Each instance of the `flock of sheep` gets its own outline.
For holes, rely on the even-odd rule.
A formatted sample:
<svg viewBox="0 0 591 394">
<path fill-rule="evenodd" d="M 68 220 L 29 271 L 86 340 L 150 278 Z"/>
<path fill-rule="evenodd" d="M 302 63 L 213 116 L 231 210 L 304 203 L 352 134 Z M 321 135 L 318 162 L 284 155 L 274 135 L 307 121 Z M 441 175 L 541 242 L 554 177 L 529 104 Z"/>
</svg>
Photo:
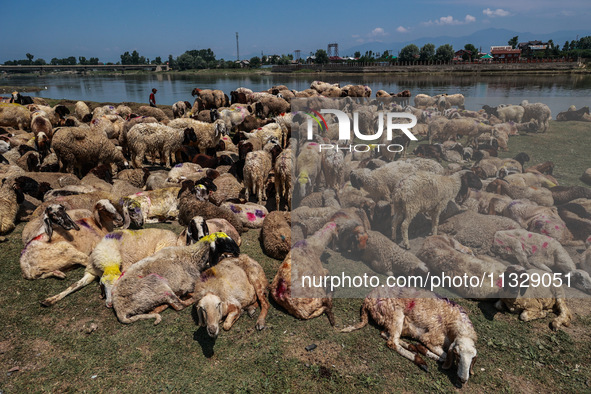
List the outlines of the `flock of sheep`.
<svg viewBox="0 0 591 394">
<path fill-rule="evenodd" d="M 221 326 L 228 331 L 244 310 L 251 316 L 261 307 L 255 328 L 263 330 L 269 306 L 267 292 L 288 313 L 302 320 L 326 314 L 334 326 L 331 288 L 304 286 L 303 276 L 325 277 L 330 274 L 321 257 L 329 248 L 384 275 L 423 275 L 442 271 L 455 275 L 492 275 L 494 287 L 452 289 L 461 297 L 497 300 L 496 307 L 520 314 L 522 320 L 541 318 L 553 310 L 558 316 L 551 324 L 554 329 L 569 325 L 572 318 L 562 286 L 530 287 L 522 295 L 498 280 L 504 275 L 559 272 L 572 278 L 572 287 L 591 294 L 591 188 L 559 186 L 550 161 L 527 167 L 529 156 L 524 152 L 509 160 L 497 156 L 519 132 L 546 131 L 552 114 L 544 103 L 527 103 L 465 111 L 463 95 L 414 96 L 414 106 L 401 107 L 411 92 L 392 94 L 379 90 L 373 100 L 369 86 L 343 86 L 316 81 L 299 93 L 281 85 L 259 93 L 240 87 L 228 97 L 222 91 L 193 89 L 194 104 L 181 100 L 166 110 L 141 105 L 135 112 L 125 105 L 90 108 L 80 100 L 71 112 L 65 105 L 47 106 L 43 99 L 15 95 L 11 103 L 0 103 L 0 235 L 12 231 L 18 221 L 27 221 L 22 233 L 21 271 L 25 279 L 65 278 L 65 272 L 77 266 L 85 266 L 82 278 L 63 291 L 42 301 L 47 307 L 98 279 L 103 289 L 106 304 L 123 324 L 151 318 L 157 324 L 168 305 L 177 311 L 195 304 L 199 323 L 215 339 Z M 476 356 L 477 335 L 464 308 L 425 289 L 381 287 L 369 292 L 361 308 L 361 322 L 341 330 L 347 332 L 364 327 L 370 318 L 384 328 L 388 346 L 423 368 L 427 366 L 421 355 L 442 362 L 445 369 L 457 362 L 459 380 L 468 381 Z M 291 110 L 293 99 L 305 99 L 310 108 L 335 108 L 359 114 L 359 128 L 368 134 L 375 130 L 379 111 L 411 112 L 419 121 L 411 131 L 424 140 L 407 159 L 408 137 L 401 136 L 391 141 L 406 148 L 400 153 L 374 149 L 364 152 L 317 148 L 321 145 L 341 145 L 355 141 L 338 141 L 336 118 L 326 116 L 328 130 L 315 129 L 314 140 L 307 140 L 302 115 Z M 259 228 L 263 253 L 282 262 L 270 284 L 259 262 L 240 252 L 241 232 Z M 142 229 L 145 223 L 174 220 L 186 229 L 180 234 L 156 228 Z M 586 112 L 570 108 L 560 119 L 585 118 Z M 420 341 L 415 345 L 402 341 L 402 335 Z M 426 218 L 432 235 L 423 237 Z M 590 169 L 581 178 L 591 184 Z M 465 147 L 458 141 L 466 136 Z"/>
</svg>

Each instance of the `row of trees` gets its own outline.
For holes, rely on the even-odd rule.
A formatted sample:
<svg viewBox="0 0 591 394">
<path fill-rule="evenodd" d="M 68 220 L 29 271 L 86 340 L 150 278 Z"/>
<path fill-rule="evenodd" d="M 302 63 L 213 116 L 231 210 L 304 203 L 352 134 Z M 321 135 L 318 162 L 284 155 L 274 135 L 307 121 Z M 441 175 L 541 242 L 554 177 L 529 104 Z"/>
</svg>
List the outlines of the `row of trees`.
<svg viewBox="0 0 591 394">
<path fill-rule="evenodd" d="M 566 41 L 561 48 L 559 44 L 554 43 L 552 39 L 548 40 L 548 47 L 544 50 L 534 51 L 527 49 L 523 50 L 521 55 L 522 57 L 541 58 L 561 58 L 559 57 L 576 58 L 580 57 L 587 58 L 591 58 L 591 36 L 585 36 L 578 40 Z M 519 36 L 514 36 L 508 41 L 508 45 L 512 45 L 512 48 L 517 48 L 519 41 Z"/>
<path fill-rule="evenodd" d="M 238 68 L 242 65 L 232 60 L 216 59 L 214 52 L 209 49 L 190 50 L 175 58 L 171 55 L 168 56 L 168 63 L 171 68 L 181 70 L 216 68 Z M 560 58 L 558 57 L 576 58 L 580 57 L 591 58 L 591 36 L 585 36 L 578 40 L 566 41 L 561 47 L 552 40 L 548 40 L 548 47 L 542 51 L 523 51 L 521 57 L 527 57 Z M 415 43 L 408 45 L 401 49 L 398 55 L 398 61 L 439 61 L 446 62 L 452 60 L 455 53 L 453 47 L 449 44 L 441 45 L 436 49 L 434 44 L 428 43 L 419 48 Z M 266 64 L 286 65 L 293 61 L 293 55 L 284 54 L 249 58 L 249 67 L 256 68 Z M 114 63 L 124 65 L 163 64 L 161 57 L 157 57 L 151 60 L 141 55 L 135 50 L 131 52 L 127 51 L 120 56 L 120 62 Z M 102 64 L 97 57 L 88 58 L 71 56 L 64 58 L 51 58 L 49 65 L 95 65 Z M 396 60 L 390 51 L 386 51 L 380 54 L 367 51 L 363 55 L 359 52 L 355 52 L 354 56 L 357 62 L 379 62 Z M 34 60 L 34 55 L 27 53 L 26 59 L 5 61 L 4 65 L 44 65 L 48 64 L 45 60 L 40 58 Z M 475 60 L 480 57 L 478 49 L 472 44 L 465 44 L 464 49 L 472 54 L 463 54 L 463 60 Z M 314 55 L 314 62 L 318 64 L 325 64 L 329 62 L 327 51 L 318 48 Z M 514 49 L 519 45 L 519 36 L 514 36 L 508 42 Z"/>
</svg>

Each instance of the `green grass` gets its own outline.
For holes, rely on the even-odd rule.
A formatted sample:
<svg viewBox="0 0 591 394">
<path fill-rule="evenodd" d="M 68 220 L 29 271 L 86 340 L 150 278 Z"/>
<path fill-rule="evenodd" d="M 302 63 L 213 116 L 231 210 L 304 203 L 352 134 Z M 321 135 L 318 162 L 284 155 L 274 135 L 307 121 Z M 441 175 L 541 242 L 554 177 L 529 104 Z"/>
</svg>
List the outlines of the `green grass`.
<svg viewBox="0 0 591 394">
<path fill-rule="evenodd" d="M 509 152 L 504 152 L 499 156 L 506 157 L 512 157 L 521 151 L 529 153 L 530 162 L 525 165 L 532 165 L 547 161 L 553 161 L 555 165 L 553 176 L 563 185 L 577 185 L 586 186 L 579 179 L 585 170 L 591 166 L 591 156 L 588 149 L 591 145 L 591 123 L 574 121 L 562 122 L 551 121 L 549 130 L 545 133 L 522 133 L 518 136 L 509 137 Z"/>
<path fill-rule="evenodd" d="M 267 320 L 268 328 L 260 333 L 254 330 L 255 320 L 243 315 L 230 332 L 223 332 L 214 343 L 195 323 L 191 308 L 178 312 L 166 310 L 161 325 L 153 326 L 150 320 L 127 325 L 119 324 L 112 310 L 105 307 L 94 284 L 74 293 L 50 309 L 41 307 L 39 301 L 62 290 L 82 275 L 82 269 L 70 272 L 66 281 L 50 280 L 25 281 L 21 276 L 18 259 L 21 248 L 20 235 L 24 224 L 20 224 L 0 248 L 4 268 L 0 273 L 0 303 L 2 310 L 0 349 L 0 392 L 46 391 L 131 391 L 238 392 L 306 392 L 454 391 L 457 382 L 454 372 L 443 371 L 435 362 L 428 361 L 430 370 L 427 374 L 387 348 L 376 327 L 370 326 L 351 334 L 341 334 L 331 328 L 325 316 L 307 322 L 295 319 L 273 306 Z M 508 392 L 552 390 L 582 392 L 588 390 L 591 343 L 589 336 L 591 318 L 587 316 L 576 318 L 571 328 L 554 334 L 548 327 L 551 318 L 529 323 L 519 322 L 516 315 L 496 314 L 491 302 L 460 301 L 469 313 L 479 335 L 477 372 L 465 387 L 469 391 L 499 390 Z M 262 264 L 268 277 L 272 278 L 280 262 L 262 255 L 258 240 L 258 231 L 251 230 L 244 235 L 241 249 Z M 357 321 L 361 300 L 336 298 L 334 309 L 339 326 Z M 319 347 L 308 353 L 304 347 L 313 343 Z M 88 335 L 87 328 L 94 323 L 99 327 Z M 157 225 L 179 231 L 179 225 Z M 19 372 L 7 373 L 12 367 L 19 367 Z"/>
<path fill-rule="evenodd" d="M 0 246 L 0 365 L 0 393 L 38 392 L 136 392 L 153 391 L 176 392 L 337 392 L 354 393 L 377 392 L 457 391 L 455 371 L 445 371 L 433 361 L 427 360 L 429 372 L 425 372 L 387 347 L 376 326 L 371 325 L 350 334 L 342 334 L 331 328 L 325 315 L 309 321 L 295 319 L 273 304 L 269 312 L 266 330 L 259 332 L 254 329 L 255 320 L 243 315 L 229 332 L 222 332 L 215 342 L 196 326 L 191 307 L 179 312 L 165 310 L 160 325 L 153 326 L 151 321 L 142 321 L 129 325 L 119 324 L 112 310 L 105 307 L 97 285 L 93 284 L 67 297 L 51 308 L 41 308 L 39 301 L 59 292 L 82 276 L 82 268 L 69 272 L 66 281 L 54 279 L 27 281 L 22 278 L 18 261 L 22 245 L 20 239 L 23 226 L 21 222 Z M 479 337 L 477 348 L 479 353 L 474 375 L 462 390 L 468 392 L 589 392 L 591 388 L 591 302 L 584 300 L 568 300 L 576 317 L 570 327 L 556 333 L 547 327 L 554 316 L 527 323 L 519 321 L 517 315 L 496 312 L 492 303 L 460 300 L 460 304 L 468 310 Z M 547 160 L 556 162 L 555 175 L 562 184 L 579 184 L 578 177 L 591 164 L 586 154 L 591 137 L 589 124 L 553 122 L 549 133 L 511 137 L 509 157 L 524 149 L 532 158 L 531 164 Z M 273 279 L 280 262 L 262 254 L 256 229 L 244 234 L 241 250 L 261 263 L 268 278 Z M 361 299 L 335 298 L 334 310 L 339 327 L 357 322 Z M 175 224 L 159 224 L 155 226 L 180 232 L 181 228 Z M 307 353 L 305 346 L 316 343 L 316 350 Z M 91 324 L 97 324 L 96 332 L 86 333 Z M 7 372 L 17 366 L 18 372 Z"/>
</svg>

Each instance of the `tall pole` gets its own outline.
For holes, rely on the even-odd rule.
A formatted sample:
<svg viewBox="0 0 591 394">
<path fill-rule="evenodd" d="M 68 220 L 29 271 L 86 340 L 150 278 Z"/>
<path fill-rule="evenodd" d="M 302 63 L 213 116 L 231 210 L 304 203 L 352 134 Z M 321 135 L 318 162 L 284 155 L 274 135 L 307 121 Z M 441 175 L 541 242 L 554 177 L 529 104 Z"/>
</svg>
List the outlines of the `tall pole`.
<svg viewBox="0 0 591 394">
<path fill-rule="evenodd" d="M 239 51 L 239 35 L 237 31 L 236 33 L 236 37 L 237 53 L 237 58 L 238 62 L 240 60 Z"/>
</svg>

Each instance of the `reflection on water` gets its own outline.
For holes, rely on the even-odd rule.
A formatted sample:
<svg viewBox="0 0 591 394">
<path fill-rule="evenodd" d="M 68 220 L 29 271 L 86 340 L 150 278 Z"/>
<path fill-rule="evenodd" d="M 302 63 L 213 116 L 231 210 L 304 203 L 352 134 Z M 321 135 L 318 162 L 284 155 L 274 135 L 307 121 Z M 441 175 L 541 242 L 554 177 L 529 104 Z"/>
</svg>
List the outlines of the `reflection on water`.
<svg viewBox="0 0 591 394">
<path fill-rule="evenodd" d="M 454 74 L 450 75 L 351 75 L 344 76 L 328 75 L 236 75 L 232 74 L 220 75 L 180 75 L 155 73 L 135 75 L 75 75 L 69 74 L 34 76 L 25 76 L 11 75 L 7 77 L 0 77 L 0 85 L 25 86 L 41 86 L 47 89 L 37 93 L 33 92 L 27 94 L 34 96 L 103 102 L 148 102 L 148 97 L 152 88 L 158 88 L 156 98 L 158 104 L 170 105 L 179 100 L 193 101 L 190 92 L 197 87 L 204 89 L 221 89 L 227 94 L 241 86 L 257 91 L 265 90 L 274 85 L 287 85 L 290 89 L 303 90 L 309 87 L 311 82 L 317 79 L 332 83 L 369 85 L 374 93 L 381 89 L 391 92 L 397 92 L 408 89 L 414 94 L 421 93 L 432 95 L 442 93 L 463 93 L 466 97 L 466 108 L 471 109 L 478 109 L 484 104 L 495 105 L 501 103 L 519 103 L 524 97 L 531 101 L 538 100 L 547 103 L 555 114 L 573 104 L 579 107 L 591 104 L 591 75 L 504 75 L 482 76 Z"/>
</svg>

